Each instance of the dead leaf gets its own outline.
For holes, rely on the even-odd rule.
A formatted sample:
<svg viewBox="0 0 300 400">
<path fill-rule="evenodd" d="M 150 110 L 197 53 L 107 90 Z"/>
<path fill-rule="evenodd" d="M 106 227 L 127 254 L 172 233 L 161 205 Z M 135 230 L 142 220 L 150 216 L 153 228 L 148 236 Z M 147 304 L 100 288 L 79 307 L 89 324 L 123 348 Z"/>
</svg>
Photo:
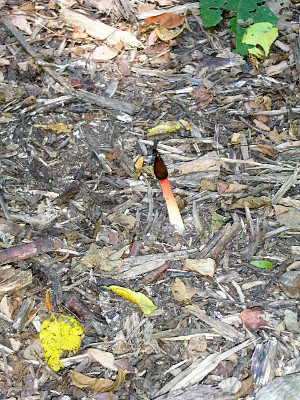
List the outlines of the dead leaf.
<svg viewBox="0 0 300 400">
<path fill-rule="evenodd" d="M 199 108 L 203 108 L 207 106 L 213 99 L 213 97 L 212 95 L 208 93 L 207 89 L 204 87 L 202 86 L 195 89 L 191 92 L 191 95 L 194 99 Z"/>
<path fill-rule="evenodd" d="M 256 332 L 258 331 L 258 330 L 261 326 L 265 325 L 264 315 L 265 315 L 263 310 L 259 307 L 255 307 L 251 309 L 244 309 L 239 315 L 243 323 L 248 326 Z"/>
<path fill-rule="evenodd" d="M 136 222 L 136 218 L 135 217 L 131 215 L 127 215 L 122 213 L 113 213 L 107 216 L 108 220 L 112 223 L 115 223 L 120 225 L 127 229 L 128 230 L 132 230 L 135 226 Z"/>
<path fill-rule="evenodd" d="M 259 197 L 249 196 L 248 197 L 240 198 L 240 199 L 236 201 L 236 199 L 232 198 L 228 200 L 222 200 L 221 203 L 222 208 L 226 210 L 243 209 L 247 206 L 251 209 L 257 209 L 261 207 L 267 206 L 271 206 L 271 200 L 269 197 L 263 196 Z"/>
<path fill-rule="evenodd" d="M 118 44 L 120 42 L 124 43 L 126 48 L 142 48 L 143 44 L 129 31 L 123 31 L 116 29 L 97 20 L 89 18 L 79 13 L 67 8 L 61 10 L 61 14 L 62 18 L 66 21 L 67 25 L 73 27 L 79 27 L 84 30 L 92 37 L 99 40 L 106 41 L 108 44 L 113 46 Z"/>
<path fill-rule="evenodd" d="M 113 252 L 110 247 L 106 247 L 102 248 L 98 246 L 93 242 L 90 247 L 80 261 L 80 263 L 84 265 L 88 268 L 94 268 L 98 267 L 101 270 L 110 271 L 114 268 L 120 268 L 124 261 L 120 259 L 118 260 L 112 260 L 108 258 Z"/>
<path fill-rule="evenodd" d="M 117 371 L 117 367 L 114 364 L 115 359 L 113 354 L 96 348 L 91 348 L 89 349 L 88 350 L 88 354 L 92 359 L 100 364 L 105 368 L 110 370 Z"/>
<path fill-rule="evenodd" d="M 185 285 L 183 281 L 178 278 L 176 278 L 174 283 L 172 283 L 171 288 L 172 293 L 175 300 L 179 302 L 185 302 L 190 301 L 193 296 L 195 295 L 196 291 L 194 288 L 188 287 Z"/>
<path fill-rule="evenodd" d="M 183 24 L 185 18 L 181 15 L 176 13 L 172 13 L 168 12 L 170 13 L 166 13 L 159 15 L 146 18 L 144 22 L 147 24 L 157 23 L 164 27 L 165 28 L 170 29 L 175 28 Z"/>
<path fill-rule="evenodd" d="M 50 130 L 54 132 L 58 135 L 63 133 L 67 134 L 71 134 L 72 132 L 73 126 L 72 124 L 58 123 L 49 123 L 46 125 L 34 124 L 33 126 L 37 128 L 41 128 L 45 130 Z"/>
<path fill-rule="evenodd" d="M 187 174 L 199 172 L 218 171 L 220 171 L 220 161 L 213 157 L 207 156 L 203 156 L 193 161 L 187 162 L 182 164 L 176 168 L 176 172 L 181 175 L 182 174 Z"/>
<path fill-rule="evenodd" d="M 98 378 L 92 378 L 73 370 L 71 372 L 71 376 L 72 384 L 82 389 L 86 389 L 97 392 L 105 392 L 110 391 L 110 390 L 113 386 L 114 382 L 110 379 Z"/>
<path fill-rule="evenodd" d="M 178 30 L 169 30 L 159 25 L 156 29 L 155 31 L 157 35 L 161 40 L 166 42 L 172 40 L 181 34 L 185 28 L 185 26 L 184 26 Z"/>
<path fill-rule="evenodd" d="M 252 372 L 249 377 L 245 379 L 241 382 L 241 387 L 237 393 L 235 393 L 235 399 L 239 399 L 244 398 L 249 394 L 251 393 L 254 388 L 254 378 L 252 374 Z"/>
<path fill-rule="evenodd" d="M 17 15 L 19 16 L 15 16 L 11 21 L 14 25 L 22 31 L 23 31 L 29 35 L 33 34 L 32 33 L 29 22 L 27 21 L 26 16 L 22 15 Z"/>
<path fill-rule="evenodd" d="M 244 190 L 248 188 L 248 185 L 240 184 L 232 184 L 220 181 L 218 183 L 218 192 L 220 195 L 225 194 L 233 193 L 237 193 Z"/>
<path fill-rule="evenodd" d="M 300 210 L 294 207 L 286 207 L 282 205 L 273 205 L 276 215 L 276 219 L 280 224 L 284 225 L 289 228 L 294 229 L 299 229 L 300 225 Z"/>
<path fill-rule="evenodd" d="M 210 258 L 205 258 L 207 259 L 197 259 L 199 260 L 193 259 L 187 259 L 184 261 L 184 265 L 183 269 L 185 270 L 189 270 L 194 271 L 200 274 L 200 275 L 213 277 L 215 271 L 215 267 L 216 265 L 214 260 Z"/>
<path fill-rule="evenodd" d="M 96 49 L 91 52 L 88 58 L 91 60 L 93 60 L 95 62 L 101 62 L 110 60 L 114 58 L 118 55 L 118 51 L 115 50 L 105 45 L 101 45 L 103 46 L 98 46 Z"/>
</svg>

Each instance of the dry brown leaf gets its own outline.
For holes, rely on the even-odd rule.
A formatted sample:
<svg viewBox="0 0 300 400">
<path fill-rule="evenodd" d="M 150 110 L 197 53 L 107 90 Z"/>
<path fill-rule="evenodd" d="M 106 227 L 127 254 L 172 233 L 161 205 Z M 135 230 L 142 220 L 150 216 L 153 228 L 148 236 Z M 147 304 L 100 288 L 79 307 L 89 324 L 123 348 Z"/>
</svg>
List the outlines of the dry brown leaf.
<svg viewBox="0 0 300 400">
<path fill-rule="evenodd" d="M 263 122 L 258 120 L 259 119 L 254 119 L 253 122 L 258 129 L 269 132 L 271 129 L 264 123 Z"/>
<path fill-rule="evenodd" d="M 178 30 L 169 30 L 159 25 L 160 26 L 157 26 L 155 31 L 157 35 L 161 40 L 166 42 L 172 40 L 178 36 L 182 33 L 185 27 L 186 26 L 184 26 Z"/>
<path fill-rule="evenodd" d="M 114 268 L 120 268 L 123 263 L 123 260 L 112 260 L 108 258 L 112 254 L 112 250 L 110 247 L 106 247 L 102 248 L 98 246 L 93 242 L 90 247 L 82 258 L 80 262 L 88 268 L 95 268 L 97 267 L 105 271 L 110 271 Z"/>
<path fill-rule="evenodd" d="M 220 171 L 220 161 L 213 157 L 205 156 L 202 157 L 197 159 L 193 161 L 187 162 L 177 167 L 176 170 L 179 174 L 187 174 L 199 172 L 218 171 Z"/>
<path fill-rule="evenodd" d="M 242 381 L 241 384 L 242 385 L 238 392 L 234 395 L 235 399 L 239 399 L 243 398 L 250 393 L 251 393 L 254 388 L 254 378 L 252 374 L 250 374 L 250 376 Z"/>
<path fill-rule="evenodd" d="M 33 34 L 32 33 L 29 22 L 27 21 L 26 16 L 22 15 L 17 15 L 19 16 L 14 17 L 11 21 L 14 25 L 22 31 L 23 31 L 29 35 Z"/>
<path fill-rule="evenodd" d="M 275 212 L 276 216 L 276 220 L 281 224 L 284 225 L 289 228 L 294 229 L 299 229 L 300 227 L 300 210 L 294 207 L 286 207 L 282 205 L 273 205 Z"/>
<path fill-rule="evenodd" d="M 124 227 L 128 230 L 132 230 L 135 226 L 136 222 L 136 218 L 135 217 L 131 215 L 127 215 L 122 213 L 112 213 L 107 217 L 110 222 L 118 224 Z"/>
<path fill-rule="evenodd" d="M 238 209 L 243 209 L 247 206 L 251 209 L 256 209 L 264 206 L 271 205 L 271 201 L 269 197 L 263 196 L 259 197 L 250 196 L 242 198 L 241 198 L 235 202 L 235 198 L 230 199 L 225 201 L 226 200 L 222 200 L 221 204 L 222 208 L 231 210 Z"/>
<path fill-rule="evenodd" d="M 191 92 L 191 95 L 194 99 L 199 108 L 203 108 L 209 104 L 213 99 L 213 95 L 209 94 L 206 88 L 202 86 L 195 89 Z"/>
<path fill-rule="evenodd" d="M 248 185 L 240 184 L 232 184 L 220 181 L 218 183 L 218 192 L 220 195 L 225 194 L 233 193 L 237 193 L 244 190 L 248 188 Z"/>
<path fill-rule="evenodd" d="M 171 290 L 175 300 L 179 302 L 186 302 L 191 300 L 191 298 L 195 295 L 196 291 L 194 288 L 188 287 L 178 278 L 176 278 L 174 283 L 172 283 L 171 288 Z"/>
<path fill-rule="evenodd" d="M 164 27 L 164 28 L 171 29 L 179 26 L 183 24 L 185 18 L 181 15 L 176 13 L 165 13 L 163 14 L 146 18 L 144 22 L 147 24 L 157 23 Z"/>
<path fill-rule="evenodd" d="M 114 383 L 111 379 L 98 378 L 92 378 L 73 370 L 72 372 L 71 370 L 71 376 L 72 384 L 82 389 L 82 388 L 97 392 L 104 392 L 111 391 L 110 389 L 113 387 Z"/>
</svg>

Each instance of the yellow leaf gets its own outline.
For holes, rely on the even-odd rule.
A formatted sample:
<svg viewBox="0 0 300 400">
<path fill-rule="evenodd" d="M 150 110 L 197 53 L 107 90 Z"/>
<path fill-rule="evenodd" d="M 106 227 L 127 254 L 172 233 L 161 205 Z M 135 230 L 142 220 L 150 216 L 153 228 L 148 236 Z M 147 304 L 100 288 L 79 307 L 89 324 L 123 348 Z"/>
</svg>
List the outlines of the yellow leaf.
<svg viewBox="0 0 300 400">
<path fill-rule="evenodd" d="M 63 351 L 71 351 L 75 354 L 77 352 L 81 342 L 81 337 L 83 330 L 78 321 L 71 317 L 66 315 L 55 313 L 50 313 L 50 317 L 43 322 L 39 336 L 44 353 L 45 359 L 49 366 L 55 371 L 59 371 L 59 369 L 64 367 L 59 357 L 63 354 Z"/>
<path fill-rule="evenodd" d="M 105 288 L 111 291 L 120 296 L 136 304 L 140 307 L 144 314 L 149 315 L 153 310 L 157 309 L 157 308 L 148 297 L 141 293 L 133 291 L 127 288 L 122 287 L 113 285 L 110 286 Z"/>
<path fill-rule="evenodd" d="M 62 133 L 69 134 L 71 134 L 73 127 L 73 125 L 71 124 L 59 123 L 50 123 L 46 125 L 44 125 L 34 124 L 34 127 L 39 128 L 41 128 L 45 130 L 51 130 L 55 132 L 58 135 Z"/>
<path fill-rule="evenodd" d="M 139 157 L 134 166 L 136 170 L 138 170 L 142 168 L 143 164 L 143 156 Z"/>
<path fill-rule="evenodd" d="M 272 44 L 278 36 L 278 32 L 277 28 L 268 22 L 260 22 L 252 25 L 247 29 L 243 37 L 242 42 L 247 44 L 255 46 L 259 45 L 264 51 L 266 56 L 268 56 L 270 48 Z M 252 54 L 257 57 L 261 59 L 262 55 L 259 48 L 255 47 L 248 50 L 250 54 Z"/>
<path fill-rule="evenodd" d="M 171 133 L 172 133 L 180 129 L 180 122 L 178 121 L 168 121 L 164 123 L 156 126 L 152 128 L 148 129 L 147 139 L 150 137 L 162 134 Z"/>
</svg>

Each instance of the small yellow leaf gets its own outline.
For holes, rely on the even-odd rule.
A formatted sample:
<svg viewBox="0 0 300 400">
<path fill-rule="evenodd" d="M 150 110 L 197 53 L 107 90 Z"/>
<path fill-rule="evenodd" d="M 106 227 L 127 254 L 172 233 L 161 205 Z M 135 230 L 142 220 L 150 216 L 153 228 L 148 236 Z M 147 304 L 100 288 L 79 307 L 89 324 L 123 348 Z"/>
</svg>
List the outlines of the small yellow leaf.
<svg viewBox="0 0 300 400">
<path fill-rule="evenodd" d="M 134 166 L 136 170 L 141 169 L 143 165 L 143 156 L 142 156 L 140 157 L 139 157 Z"/>
<path fill-rule="evenodd" d="M 71 317 L 66 315 L 55 313 L 50 313 L 50 317 L 43 322 L 39 336 L 44 353 L 45 359 L 49 366 L 55 371 L 59 371 L 59 369 L 64 367 L 59 357 L 63 354 L 63 351 L 71 351 L 75 354 L 77 352 L 81 342 L 81 337 L 83 330 L 78 321 Z"/>
<path fill-rule="evenodd" d="M 180 122 L 178 121 L 168 121 L 164 123 L 156 126 L 152 128 L 148 129 L 147 139 L 150 137 L 162 134 L 171 133 L 172 133 L 180 129 Z"/>
<path fill-rule="evenodd" d="M 113 285 L 106 287 L 106 288 L 111 291 L 120 296 L 136 304 L 140 307 L 144 314 L 148 315 L 149 314 L 154 310 L 158 308 L 156 307 L 148 297 L 141 293 L 133 291 L 127 288 L 122 287 Z"/>
<path fill-rule="evenodd" d="M 71 134 L 73 127 L 73 125 L 71 124 L 59 123 L 50 123 L 46 125 L 44 125 L 34 124 L 34 127 L 39 128 L 41 128 L 45 130 L 51 130 L 55 132 L 58 135 L 62 133 L 69 134 Z"/>
</svg>

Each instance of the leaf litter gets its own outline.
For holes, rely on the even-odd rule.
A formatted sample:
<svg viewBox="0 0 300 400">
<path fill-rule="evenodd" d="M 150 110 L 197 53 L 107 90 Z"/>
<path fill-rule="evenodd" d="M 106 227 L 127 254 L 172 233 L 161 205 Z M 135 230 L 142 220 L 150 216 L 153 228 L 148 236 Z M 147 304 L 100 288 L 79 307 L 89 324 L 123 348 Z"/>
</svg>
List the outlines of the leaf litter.
<svg viewBox="0 0 300 400">
<path fill-rule="evenodd" d="M 299 23 L 297 1 L 233 2 L 218 0 L 213 10 L 209 1 L 191 3 L 166 0 L 148 3 L 123 1 L 64 1 L 57 2 L 0 2 L 2 20 L 0 40 L 0 138 L 1 142 L 0 191 L 0 301 L 1 369 L 0 392 L 7 398 L 63 397 L 67 399 L 98 398 L 182 399 L 186 398 L 229 399 L 248 396 L 259 399 L 284 395 L 296 399 L 299 391 L 299 318 L 297 312 L 299 297 L 299 143 Z M 161 185 L 154 173 L 154 159 L 157 154 L 163 159 L 168 175 L 168 183 L 181 216 L 180 230 L 171 224 Z M 278 38 L 259 35 L 253 44 L 242 43 L 245 32 L 267 22 L 278 29 Z M 258 49 L 266 48 L 261 59 L 250 59 L 246 53 L 257 44 Z M 211 13 L 218 17 L 217 26 L 206 28 Z M 47 292 L 53 312 L 50 316 L 44 301 Z"/>
</svg>

